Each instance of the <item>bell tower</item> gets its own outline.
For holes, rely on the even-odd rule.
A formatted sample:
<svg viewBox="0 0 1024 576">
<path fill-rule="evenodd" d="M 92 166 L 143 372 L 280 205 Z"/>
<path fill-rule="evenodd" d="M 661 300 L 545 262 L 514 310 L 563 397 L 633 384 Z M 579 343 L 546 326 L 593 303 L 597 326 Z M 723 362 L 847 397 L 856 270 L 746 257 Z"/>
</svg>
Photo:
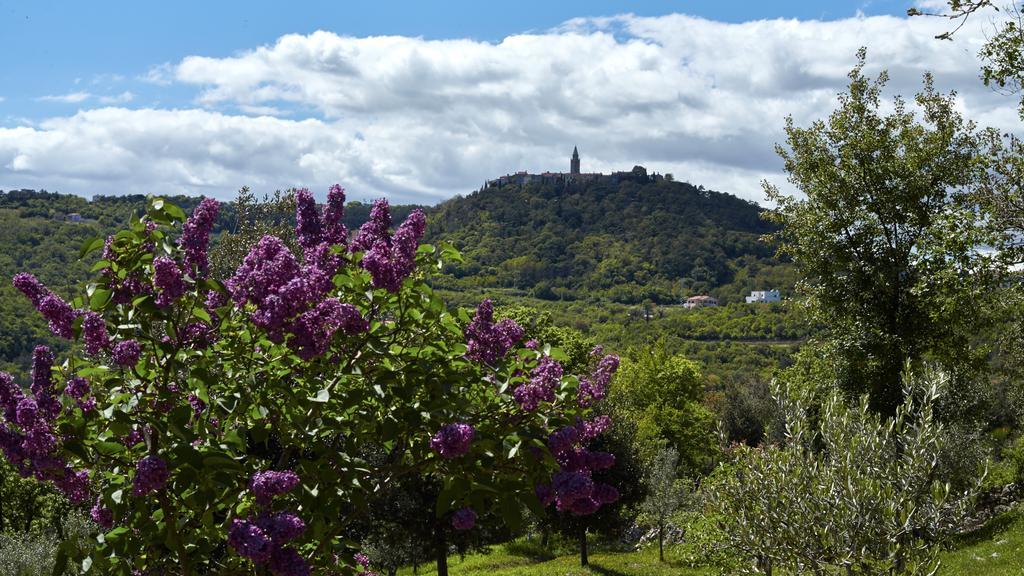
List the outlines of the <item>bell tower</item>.
<svg viewBox="0 0 1024 576">
<path fill-rule="evenodd" d="M 580 175 L 580 159 L 577 148 L 574 146 L 573 154 L 572 155 L 570 165 L 570 175 Z"/>
</svg>

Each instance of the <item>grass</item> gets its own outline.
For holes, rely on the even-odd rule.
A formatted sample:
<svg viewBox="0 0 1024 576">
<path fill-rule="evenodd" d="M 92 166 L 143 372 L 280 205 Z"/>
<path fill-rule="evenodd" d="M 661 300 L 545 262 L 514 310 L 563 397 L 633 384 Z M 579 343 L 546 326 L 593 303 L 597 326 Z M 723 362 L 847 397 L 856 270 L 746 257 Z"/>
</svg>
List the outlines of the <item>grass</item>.
<svg viewBox="0 0 1024 576">
<path fill-rule="evenodd" d="M 959 539 L 954 549 L 943 553 L 941 557 L 942 565 L 939 571 L 939 575 L 960 576 L 976 575 L 993 576 L 1017 576 L 1024 573 L 1024 511 L 1019 508 L 991 521 L 982 528 Z"/>
<path fill-rule="evenodd" d="M 710 576 L 717 572 L 710 568 L 691 568 L 672 556 L 670 549 L 666 549 L 667 563 L 658 562 L 656 547 L 652 547 L 639 552 L 593 551 L 590 555 L 590 568 L 580 568 L 578 555 L 570 554 L 557 557 L 536 546 L 520 541 L 491 547 L 488 552 L 467 555 L 463 560 L 456 556 L 449 558 L 449 571 L 452 576 Z M 940 576 L 1019 576 L 1024 573 L 1024 509 L 1018 508 L 991 521 L 983 528 L 958 538 L 951 550 L 941 553 Z M 418 576 L 436 576 L 433 565 L 420 567 Z M 398 572 L 402 576 L 412 576 L 411 567 Z"/>
<path fill-rule="evenodd" d="M 456 556 L 449 559 L 449 573 L 453 576 L 711 576 L 711 570 L 690 568 L 671 558 L 666 550 L 666 563 L 659 563 L 656 548 L 637 552 L 622 552 L 594 551 L 589 556 L 590 568 L 580 568 L 578 555 L 567 555 L 552 558 L 532 547 L 512 544 L 493 546 L 488 553 L 467 555 L 464 560 Z M 419 568 L 418 576 L 435 576 L 433 565 Z M 412 570 L 407 568 L 398 573 L 402 576 L 412 576 Z"/>
</svg>

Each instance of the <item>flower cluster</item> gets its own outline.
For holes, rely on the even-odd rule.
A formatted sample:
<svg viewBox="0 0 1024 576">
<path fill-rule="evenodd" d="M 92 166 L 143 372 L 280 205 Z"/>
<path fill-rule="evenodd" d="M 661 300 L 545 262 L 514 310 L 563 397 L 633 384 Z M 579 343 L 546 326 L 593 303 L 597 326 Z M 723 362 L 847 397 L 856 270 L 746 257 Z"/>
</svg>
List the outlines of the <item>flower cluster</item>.
<svg viewBox="0 0 1024 576">
<path fill-rule="evenodd" d="M 241 556 L 249 559 L 259 566 L 266 566 L 275 576 L 308 576 L 312 570 L 308 564 L 289 543 L 302 535 L 306 527 L 305 522 L 292 512 L 272 512 L 268 510 L 247 519 L 234 519 L 228 533 L 228 544 Z M 256 497 L 257 503 L 266 507 L 270 505 L 274 497 L 288 492 L 300 482 L 298 476 L 290 471 L 265 471 L 254 474 L 250 480 L 249 487 Z"/>
<path fill-rule="evenodd" d="M 84 378 L 79 376 L 75 376 L 68 381 L 65 388 L 64 393 L 67 396 L 74 399 L 79 407 L 85 412 L 92 410 L 96 401 L 94 397 L 87 397 L 90 392 L 90 387 L 88 381 Z"/>
<path fill-rule="evenodd" d="M 80 503 L 88 499 L 89 485 L 89 473 L 85 470 L 75 472 L 59 454 L 60 442 L 56 432 L 56 420 L 61 411 L 61 403 L 54 393 L 52 370 L 53 358 L 46 346 L 37 346 L 33 354 L 31 396 L 26 395 L 9 374 L 0 373 L 0 407 L 4 419 L 0 424 L 0 448 L 9 462 L 24 476 L 33 476 L 38 480 L 51 482 L 74 503 Z"/>
<path fill-rule="evenodd" d="M 262 505 L 268 505 L 274 497 L 287 493 L 298 485 L 300 480 L 298 476 L 292 471 L 277 471 L 270 470 L 255 473 L 250 479 L 249 488 L 253 493 L 257 502 Z"/>
<path fill-rule="evenodd" d="M 453 527 L 457 530 L 463 531 L 472 529 L 475 525 L 477 518 L 477 514 L 470 508 L 466 507 L 458 510 L 453 513 L 451 522 Z"/>
<path fill-rule="evenodd" d="M 594 402 L 599 401 L 606 396 L 610 382 L 617 370 L 620 362 L 619 357 L 612 354 L 602 356 L 603 352 L 600 347 L 596 347 L 591 354 L 592 358 L 600 358 L 590 376 L 581 378 L 578 391 L 578 401 L 581 406 L 586 407 L 591 406 Z"/>
<path fill-rule="evenodd" d="M 387 232 L 391 221 L 387 201 L 378 199 L 371 212 L 371 219 L 360 228 L 360 235 L 352 247 L 362 247 L 365 251 L 362 261 L 362 267 L 370 273 L 372 287 L 383 288 L 391 292 L 397 292 L 400 288 L 403 280 L 411 274 L 415 268 L 415 258 L 418 244 L 424 233 L 426 223 L 425 216 L 421 210 L 415 210 L 409 216 L 397 229 L 393 237 Z"/>
<path fill-rule="evenodd" d="M 186 289 L 182 272 L 175 260 L 165 256 L 154 258 L 153 265 L 154 270 L 153 285 L 157 289 L 156 304 L 163 307 L 172 303 L 184 293 Z"/>
<path fill-rule="evenodd" d="M 611 421 L 606 415 L 589 421 L 580 421 L 575 425 L 560 429 L 551 434 L 548 441 L 548 447 L 560 465 L 560 470 L 553 475 L 551 485 L 541 485 L 536 488 L 537 496 L 545 506 L 554 502 L 557 510 L 585 516 L 594 513 L 604 504 L 615 502 L 619 497 L 618 491 L 611 485 L 593 481 L 592 472 L 614 467 L 615 459 L 613 454 L 588 450 L 585 444 L 609 428 Z"/>
<path fill-rule="evenodd" d="M 133 479 L 133 487 L 132 494 L 135 496 L 141 496 L 161 490 L 164 488 L 170 476 L 170 472 L 165 461 L 159 457 L 154 455 L 148 455 L 139 460 L 136 465 L 135 475 Z"/>
<path fill-rule="evenodd" d="M 326 296 L 333 287 L 332 280 L 342 261 L 331 250 L 331 242 L 344 239 L 347 234 L 341 221 L 344 196 L 339 187 L 333 188 L 321 219 L 317 217 L 314 200 L 308 190 L 299 190 L 296 194 L 298 224 L 296 231 L 304 251 L 304 262 L 301 266 L 294 255 L 281 240 L 273 236 L 264 236 L 250 251 L 227 284 L 234 302 L 239 307 L 251 304 L 256 308 L 249 316 L 253 323 L 265 330 L 272 340 L 281 341 L 289 335 L 288 344 L 302 359 L 311 359 L 326 352 L 333 335 L 340 330 L 349 336 L 367 330 L 369 326 L 357 308 Z"/>
<path fill-rule="evenodd" d="M 90 510 L 90 517 L 95 523 L 103 528 L 108 530 L 112 528 L 114 524 L 113 511 L 105 506 L 103 504 L 101 499 L 97 498 L 96 502 Z"/>
<path fill-rule="evenodd" d="M 13 277 L 13 285 L 26 296 L 30 299 L 33 305 L 48 322 L 50 330 L 56 335 L 66 339 L 71 339 L 73 335 L 72 330 L 72 325 L 78 314 L 70 305 L 43 285 L 36 277 L 28 273 L 19 273 Z"/>
<path fill-rule="evenodd" d="M 430 447 L 444 458 L 451 459 L 464 455 L 468 452 L 475 434 L 475 430 L 471 425 L 464 423 L 452 423 L 444 426 L 430 438 Z"/>
<path fill-rule="evenodd" d="M 493 323 L 493 304 L 490 299 L 485 299 L 479 305 L 472 321 L 467 326 L 464 331 L 467 343 L 467 351 L 466 356 L 472 360 L 489 364 L 505 356 L 509 350 L 523 338 L 524 330 L 513 320 L 506 318 L 497 323 Z"/>
<path fill-rule="evenodd" d="M 90 311 L 83 314 L 82 327 L 82 336 L 85 342 L 85 347 L 88 354 L 94 355 L 109 347 L 109 338 L 103 317 L 96 313 Z"/>
<path fill-rule="evenodd" d="M 131 339 L 120 341 L 112 348 L 111 355 L 116 365 L 123 367 L 130 367 L 135 365 L 141 357 L 141 346 L 138 341 Z"/>
<path fill-rule="evenodd" d="M 210 234 L 218 216 L 220 207 L 219 202 L 213 199 L 204 198 L 182 226 L 182 233 L 178 243 L 185 253 L 184 264 L 185 270 L 189 271 L 196 270 L 194 278 L 198 279 L 206 276 L 209 267 L 208 256 L 208 250 Z"/>
<path fill-rule="evenodd" d="M 531 372 L 531 377 L 529 381 L 518 386 L 513 392 L 513 397 L 524 411 L 536 411 L 541 402 L 553 402 L 555 398 L 555 392 L 563 375 L 563 369 L 560 363 L 548 356 L 543 356 L 537 366 Z"/>
</svg>

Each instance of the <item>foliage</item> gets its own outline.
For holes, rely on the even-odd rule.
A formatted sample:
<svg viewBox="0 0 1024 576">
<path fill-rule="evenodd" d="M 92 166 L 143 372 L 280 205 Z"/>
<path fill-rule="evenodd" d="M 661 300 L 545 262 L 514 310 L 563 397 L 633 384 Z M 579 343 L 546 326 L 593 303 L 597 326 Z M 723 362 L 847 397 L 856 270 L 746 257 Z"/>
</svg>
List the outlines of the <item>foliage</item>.
<svg viewBox="0 0 1024 576">
<path fill-rule="evenodd" d="M 710 512 L 721 524 L 722 545 L 735 551 L 743 559 L 737 569 L 748 574 L 790 570 L 821 573 L 898 574 L 934 574 L 939 547 L 959 524 L 969 505 L 972 493 L 952 493 L 949 486 L 936 479 L 943 427 L 935 418 L 935 405 L 949 379 L 936 371 L 917 377 L 904 373 L 904 399 L 891 419 L 885 420 L 870 410 L 867 398 L 850 408 L 834 390 L 820 406 L 809 401 L 809 394 L 780 389 L 776 392 L 786 429 L 782 443 L 758 448 L 738 446 L 731 450 L 729 459 L 704 486 L 711 504 Z"/>
<path fill-rule="evenodd" d="M 63 545 L 66 549 L 81 550 L 87 549 L 97 527 L 80 513 L 72 513 L 65 518 L 59 532 L 40 532 L 0 533 L 0 576 L 27 576 L 74 575 L 81 574 L 78 565 L 67 565 L 63 571 L 54 571 L 59 548 Z"/>
<path fill-rule="evenodd" d="M 658 534 L 659 560 L 664 562 L 664 531 L 673 515 L 684 502 L 686 493 L 685 487 L 677 476 L 678 453 L 672 446 L 660 449 L 651 466 L 645 479 L 647 486 L 647 496 L 641 505 L 641 513 L 640 520 L 652 524 L 658 528 Z"/>
<path fill-rule="evenodd" d="M 464 251 L 465 262 L 453 267 L 448 287 L 466 289 L 484 286 L 516 288 L 546 300 L 602 299 L 634 304 L 649 300 L 656 303 L 679 302 L 683 296 L 723 289 L 722 297 L 737 298 L 753 289 L 766 289 L 765 283 L 783 282 L 777 287 L 789 289 L 787 267 L 771 259 L 771 247 L 758 241 L 758 236 L 774 229 L 759 219 L 760 207 L 737 198 L 678 182 L 598 181 L 591 182 L 545 183 L 489 188 L 442 203 L 432 216 L 429 238 L 444 238 Z"/>
<path fill-rule="evenodd" d="M 774 234 L 782 253 L 791 256 L 801 274 L 800 291 L 808 297 L 813 321 L 824 327 L 835 378 L 850 393 L 869 392 L 873 409 L 892 415 L 900 403 L 900 373 L 905 362 L 938 361 L 966 387 L 985 364 L 985 352 L 972 337 L 991 323 L 990 303 L 997 299 L 1005 263 L 1000 252 L 985 251 L 984 246 L 1000 246 L 999 234 L 987 228 L 984 208 L 973 193 L 983 172 L 982 143 L 973 126 L 957 113 L 952 95 L 937 94 L 928 75 L 916 102 L 923 111 L 923 124 L 898 96 L 890 114 L 883 114 L 881 91 L 888 77 L 884 72 L 875 81 L 863 76 L 864 50 L 860 51 L 860 63 L 851 71 L 849 89 L 827 121 L 817 121 L 807 128 L 798 128 L 790 117 L 786 126 L 788 148 L 778 147 L 791 181 L 805 196 L 786 196 L 774 185 L 764 184 L 768 199 L 778 205 L 768 216 L 783 228 Z"/>
<path fill-rule="evenodd" d="M 634 427 L 631 438 L 642 461 L 648 464 L 653 463 L 664 445 L 671 446 L 678 451 L 681 466 L 695 474 L 707 466 L 714 447 L 712 415 L 702 403 L 704 396 L 704 382 L 697 364 L 679 355 L 670 354 L 663 343 L 651 347 L 633 351 L 624 363 L 622 371 L 613 387 L 609 398 L 610 410 L 617 422 Z"/>
<path fill-rule="evenodd" d="M 444 483 L 436 502 L 436 514 L 464 528 L 466 516 L 491 510 L 515 527 L 522 506 L 541 509 L 533 488 L 551 480 L 553 472 L 583 478 L 605 458 L 585 447 L 606 425 L 586 420 L 588 399 L 607 385 L 614 370 L 588 376 L 586 389 L 574 375 L 545 380 L 553 395 L 536 410 L 523 409 L 512 393 L 529 383 L 540 361 L 553 362 L 540 350 L 518 347 L 522 329 L 510 322 L 493 322 L 487 301 L 474 316 L 450 313 L 425 282 L 428 272 L 459 255 L 448 247 L 417 246 L 425 221 L 416 211 L 392 234 L 386 204 L 379 205 L 356 239 L 347 241 L 341 223 L 343 196 L 337 188 L 320 214 L 307 191 L 297 192 L 296 238 L 304 254 L 300 261 L 278 238 L 263 237 L 227 283 L 208 277 L 207 247 L 219 212 L 216 202 L 202 201 L 187 221 L 181 209 L 158 198 L 128 229 L 84 245 L 83 254 L 103 248 L 95 279 L 68 303 L 26 274 L 14 283 L 44 315 L 55 334 L 71 334 L 78 343 L 67 360 L 54 365 L 47 349 L 35 349 L 31 389 L 26 392 L 5 379 L 3 449 L 21 473 L 50 481 L 76 503 L 95 496 L 92 518 L 107 528 L 81 566 L 107 574 L 174 567 L 177 572 L 248 573 L 254 564 L 275 574 L 308 574 L 308 564 L 352 571 L 351 548 L 340 536 L 369 511 L 371 496 L 408 476 L 434 476 Z M 560 500 L 583 514 L 615 499 L 576 488 L 556 491 Z M 367 445 L 383 447 L 388 457 L 374 462 L 362 457 Z M 550 433 L 559 432 L 559 449 L 549 448 Z M 58 561 L 76 551 L 62 546 Z"/>
</svg>

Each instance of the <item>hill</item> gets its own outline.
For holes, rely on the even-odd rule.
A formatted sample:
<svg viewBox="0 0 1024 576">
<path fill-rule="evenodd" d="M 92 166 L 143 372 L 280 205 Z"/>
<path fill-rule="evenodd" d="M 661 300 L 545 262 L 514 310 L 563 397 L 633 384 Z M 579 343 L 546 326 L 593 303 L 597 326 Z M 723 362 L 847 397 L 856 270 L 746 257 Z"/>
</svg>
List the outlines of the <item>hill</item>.
<svg viewBox="0 0 1024 576">
<path fill-rule="evenodd" d="M 626 303 L 677 303 L 688 294 L 711 293 L 726 303 L 740 301 L 749 290 L 776 287 L 788 291 L 794 280 L 792 267 L 773 258 L 774 249 L 759 238 L 774 229 L 760 217 L 762 208 L 753 203 L 686 183 L 638 178 L 618 181 L 609 180 L 553 182 L 485 188 L 467 196 L 453 198 L 432 209 L 427 240 L 448 240 L 461 250 L 467 262 L 450 270 L 452 288 L 494 287 L 514 288 L 539 298 L 553 300 L 598 299 Z"/>
</svg>

